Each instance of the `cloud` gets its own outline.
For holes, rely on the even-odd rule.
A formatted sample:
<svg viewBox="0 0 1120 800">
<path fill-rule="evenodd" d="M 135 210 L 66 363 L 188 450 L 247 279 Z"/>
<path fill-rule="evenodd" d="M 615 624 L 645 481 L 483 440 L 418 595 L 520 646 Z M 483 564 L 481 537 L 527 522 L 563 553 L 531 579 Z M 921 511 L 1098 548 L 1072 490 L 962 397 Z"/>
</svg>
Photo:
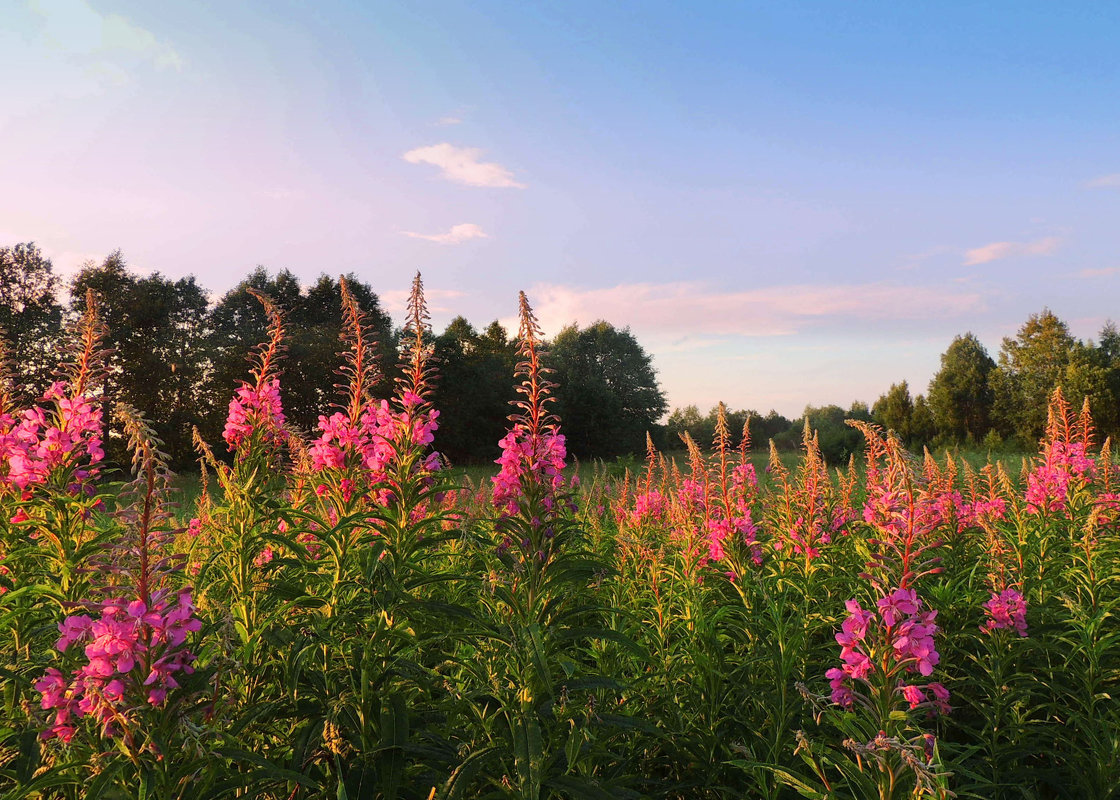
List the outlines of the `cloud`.
<svg viewBox="0 0 1120 800">
<path fill-rule="evenodd" d="M 1085 278 L 1107 277 L 1120 274 L 1120 267 L 1112 267 L 1110 268 L 1103 268 L 1095 269 L 1091 268 L 1081 270 L 1077 273 L 1078 277 Z"/>
<path fill-rule="evenodd" d="M 461 124 L 463 121 L 460 117 L 452 116 L 443 116 L 435 124 L 438 126 L 449 126 Z"/>
<path fill-rule="evenodd" d="M 495 188 L 524 188 L 523 184 L 516 182 L 510 171 L 498 163 L 478 161 L 483 151 L 476 148 L 460 148 L 448 143 L 442 143 L 414 149 L 403 154 L 402 158 L 410 164 L 430 164 L 441 169 L 443 177 L 449 180 L 472 186 Z"/>
<path fill-rule="evenodd" d="M 833 322 L 843 322 L 847 327 L 883 320 L 911 321 L 919 314 L 933 320 L 983 311 L 985 306 L 980 293 L 921 286 L 904 286 L 882 283 L 847 285 L 790 285 L 743 291 L 722 291 L 694 281 L 659 284 L 641 283 L 598 289 L 584 289 L 548 284 L 535 286 L 530 296 L 543 329 L 551 333 L 574 321 L 585 325 L 602 318 L 621 326 L 631 326 L 640 333 L 681 337 L 738 335 L 759 337 L 786 336 Z"/>
<path fill-rule="evenodd" d="M 1113 173 L 1095 178 L 1088 181 L 1084 184 L 1085 188 L 1095 189 L 1098 188 L 1120 188 L 1120 173 Z"/>
<path fill-rule="evenodd" d="M 91 70 L 117 83 L 127 80 L 127 69 L 118 62 L 122 58 L 133 63 L 146 63 L 159 70 L 170 69 L 180 72 L 185 64 L 183 58 L 170 44 L 157 38 L 153 33 L 131 22 L 125 17 L 115 13 L 101 14 L 84 0 L 30 0 L 28 5 L 43 21 L 42 36 L 48 45 L 69 55 L 88 58 Z"/>
<path fill-rule="evenodd" d="M 1061 243 L 1061 239 L 1057 237 L 1046 237 L 1032 242 L 1014 242 L 1006 241 L 990 243 L 986 245 L 966 251 L 963 265 L 970 266 L 982 264 L 1010 257 L 1047 255 L 1053 253 Z"/>
<path fill-rule="evenodd" d="M 403 235 L 413 238 L 421 239 L 441 244 L 458 244 L 469 240 L 486 238 L 490 238 L 478 225 L 471 223 L 460 223 L 452 226 L 448 232 L 440 234 L 424 234 L 408 231 L 402 231 Z"/>
</svg>

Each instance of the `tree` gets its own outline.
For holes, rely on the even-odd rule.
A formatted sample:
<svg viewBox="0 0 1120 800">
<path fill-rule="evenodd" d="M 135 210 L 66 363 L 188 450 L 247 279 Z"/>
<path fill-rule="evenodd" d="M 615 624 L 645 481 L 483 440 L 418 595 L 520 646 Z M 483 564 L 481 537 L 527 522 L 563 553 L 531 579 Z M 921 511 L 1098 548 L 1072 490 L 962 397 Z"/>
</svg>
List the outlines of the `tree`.
<svg viewBox="0 0 1120 800">
<path fill-rule="evenodd" d="M 285 315 L 287 355 L 281 365 L 282 393 L 286 417 L 297 428 L 310 432 L 317 427 L 319 414 L 328 414 L 330 406 L 339 401 L 335 388 L 340 367 L 341 291 L 337 280 L 325 275 L 305 289 L 293 273 L 283 269 L 273 278 L 263 267 L 259 267 L 218 301 L 210 316 L 211 332 L 209 346 L 213 363 L 212 382 L 215 394 L 228 400 L 238 384 L 248 373 L 248 358 L 252 349 L 266 337 L 267 320 L 262 305 L 248 290 L 252 289 L 267 295 Z M 368 284 L 349 274 L 347 280 L 358 304 L 368 315 L 367 321 L 378 345 L 378 365 L 383 377 L 376 393 L 388 397 L 397 362 L 396 343 L 389 316 L 380 308 L 379 299 Z M 207 438 L 214 440 L 220 432 L 226 404 L 220 403 L 208 425 Z"/>
<path fill-rule="evenodd" d="M 1120 332 L 1110 319 L 1105 323 L 1100 333 L 1095 355 L 1097 361 L 1103 370 L 1106 393 L 1102 409 L 1094 409 L 1094 419 L 1102 434 L 1114 437 L 1120 436 Z"/>
<path fill-rule="evenodd" d="M 206 410 L 216 402 L 204 390 L 207 367 L 205 347 L 208 302 L 206 293 L 191 276 L 173 281 L 157 273 L 141 277 L 131 274 L 119 249 L 99 264 L 87 263 L 72 281 L 73 313 L 83 312 L 87 288 L 98 294 L 108 331 L 107 345 L 111 348 L 104 392 L 104 419 L 111 420 L 110 412 L 118 401 L 128 402 L 148 420 L 176 465 L 193 462 L 192 428 L 204 419 Z M 110 438 L 109 456 L 121 458 L 120 441 Z"/>
<path fill-rule="evenodd" d="M 911 419 L 914 409 L 907 382 L 903 381 L 898 384 L 892 384 L 889 390 L 877 400 L 872 409 L 872 418 L 879 425 L 893 431 L 904 441 L 909 441 L 911 434 Z"/>
<path fill-rule="evenodd" d="M 972 333 L 956 336 L 941 358 L 941 368 L 929 384 L 928 401 L 938 435 L 945 439 L 962 442 L 968 439 L 978 443 L 992 427 L 992 409 L 994 398 L 990 377 L 996 365 L 983 346 Z"/>
<path fill-rule="evenodd" d="M 914 444 L 926 445 L 933 441 L 937 435 L 937 429 L 933 412 L 926 399 L 923 395 L 918 395 L 914 400 L 913 410 L 910 425 L 910 441 Z"/>
<path fill-rule="evenodd" d="M 668 407 L 650 358 L 628 328 L 618 329 L 603 320 L 581 330 L 575 324 L 562 330 L 550 344 L 548 364 L 555 372 L 557 408 L 570 451 L 579 456 L 609 457 L 643 450 L 646 432 L 653 429 Z"/>
<path fill-rule="evenodd" d="M 776 446 L 783 449 L 795 449 L 800 446 L 802 433 L 807 419 L 810 428 L 817 433 L 821 452 L 827 462 L 833 465 L 842 465 L 847 463 L 851 455 L 860 452 L 863 446 L 863 436 L 854 428 L 847 424 L 847 420 L 852 419 L 870 422 L 872 419 L 866 404 L 856 401 L 846 410 L 836 404 L 819 407 L 807 406 L 802 417 L 794 421 L 788 430 L 774 439 Z"/>
<path fill-rule="evenodd" d="M 434 447 L 454 463 L 493 461 L 500 453 L 498 442 L 505 434 L 512 401 L 517 397 L 510 379 L 516 363 L 516 341 L 510 339 L 502 326 L 495 320 L 482 335 L 462 316 L 452 320 L 435 342 L 435 361 L 440 374 L 432 398 L 440 414 Z"/>
<path fill-rule="evenodd" d="M 662 440 L 657 444 L 665 450 L 681 449 L 681 435 L 686 432 L 695 442 L 703 447 L 713 443 L 719 406 L 713 406 L 706 416 L 702 416 L 695 405 L 674 409 L 668 418 L 662 432 Z M 754 410 L 726 410 L 725 415 L 728 428 L 736 440 L 748 419 L 751 439 L 754 447 L 766 447 L 769 441 L 791 430 L 793 423 L 773 409 L 765 416 Z M 798 428 L 795 433 L 799 437 L 802 429 Z"/>
<path fill-rule="evenodd" d="M 1002 431 L 1028 441 L 1036 439 L 1042 435 L 1046 422 L 1047 399 L 1054 387 L 1062 385 L 1066 372 L 1081 344 L 1070 334 L 1066 324 L 1047 309 L 1039 314 L 1031 315 L 1015 336 L 1004 338 L 997 367 L 990 375 L 993 398 L 993 414 Z M 1084 395 L 1075 397 L 1067 391 L 1067 399 L 1074 403 L 1080 403 Z"/>
<path fill-rule="evenodd" d="M 714 418 L 709 430 L 701 431 L 706 421 L 695 404 L 691 404 L 686 406 L 675 408 L 667 419 L 665 427 L 665 440 L 662 445 L 663 449 L 670 450 L 678 449 L 682 446 L 680 441 L 683 434 L 687 433 L 698 443 L 703 443 L 709 441 L 714 427 Z"/>
<path fill-rule="evenodd" d="M 47 388 L 58 361 L 59 332 L 62 326 L 62 308 L 57 300 L 58 278 L 54 275 L 51 261 L 45 257 L 34 243 L 22 243 L 0 249 L 0 326 L 14 357 L 10 366 L 13 372 L 15 399 L 20 404 L 30 403 Z"/>
</svg>

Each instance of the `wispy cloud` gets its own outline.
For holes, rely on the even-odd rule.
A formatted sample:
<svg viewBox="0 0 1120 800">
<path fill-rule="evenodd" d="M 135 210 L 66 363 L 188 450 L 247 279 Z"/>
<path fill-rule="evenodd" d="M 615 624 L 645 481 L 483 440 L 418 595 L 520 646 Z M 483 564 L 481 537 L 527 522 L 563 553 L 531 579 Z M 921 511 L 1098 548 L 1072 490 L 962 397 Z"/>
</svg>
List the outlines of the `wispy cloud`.
<svg viewBox="0 0 1120 800">
<path fill-rule="evenodd" d="M 462 118 L 455 116 L 443 116 L 435 124 L 438 126 L 451 126 L 460 124 L 463 122 Z"/>
<path fill-rule="evenodd" d="M 1077 275 L 1082 278 L 1093 278 L 1120 275 L 1120 267 L 1112 267 L 1108 268 L 1089 268 L 1080 270 Z"/>
<path fill-rule="evenodd" d="M 921 286 L 903 286 L 881 283 L 850 285 L 791 285 L 736 292 L 721 291 L 697 282 L 625 284 L 603 289 L 585 289 L 549 284 L 534 286 L 531 295 L 537 315 L 546 331 L 553 332 L 572 322 L 587 324 L 602 318 L 618 325 L 628 325 L 645 334 L 659 334 L 675 336 L 785 336 L 829 322 L 862 323 L 887 320 L 912 320 L 918 312 L 932 319 L 959 316 L 982 311 L 986 305 L 980 293 Z"/>
<path fill-rule="evenodd" d="M 1120 188 L 1120 173 L 1114 173 L 1100 176 L 1085 182 L 1084 186 L 1091 189 L 1104 188 Z"/>
<path fill-rule="evenodd" d="M 413 164 L 428 164 L 438 167 L 445 179 L 472 186 L 495 188 L 524 188 L 524 185 L 514 180 L 513 173 L 497 162 L 484 162 L 479 160 L 483 151 L 477 148 L 461 148 L 448 143 L 439 144 L 417 148 L 404 153 L 402 159 Z"/>
<path fill-rule="evenodd" d="M 185 61 L 172 45 L 119 14 L 101 14 L 85 0 L 29 0 L 28 5 L 43 21 L 42 37 L 48 45 L 69 55 L 88 58 L 90 70 L 118 83 L 128 79 L 128 67 L 138 63 L 146 63 L 160 70 L 167 69 L 182 71 Z M 122 57 L 133 64 L 119 64 Z"/>
<path fill-rule="evenodd" d="M 452 226 L 448 232 L 440 234 L 425 234 L 409 231 L 402 231 L 403 235 L 413 238 L 429 241 L 441 244 L 458 244 L 470 240 L 477 239 L 490 238 L 479 225 L 471 223 L 460 223 Z"/>
<path fill-rule="evenodd" d="M 963 265 L 968 266 L 973 266 L 1011 257 L 1047 255 L 1053 253 L 1061 243 L 1061 238 L 1052 236 L 1029 242 L 1018 242 L 1006 241 L 994 242 L 966 251 Z"/>
</svg>

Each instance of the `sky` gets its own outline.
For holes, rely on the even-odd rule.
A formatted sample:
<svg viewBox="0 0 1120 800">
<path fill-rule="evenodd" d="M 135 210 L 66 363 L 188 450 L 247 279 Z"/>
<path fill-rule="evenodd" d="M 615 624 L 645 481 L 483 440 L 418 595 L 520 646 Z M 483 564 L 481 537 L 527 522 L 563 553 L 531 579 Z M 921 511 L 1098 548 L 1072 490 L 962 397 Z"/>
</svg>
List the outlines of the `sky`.
<svg viewBox="0 0 1120 800">
<path fill-rule="evenodd" d="M 35 240 L 64 277 L 119 248 L 134 271 L 195 277 L 219 297 L 258 264 L 305 279 L 354 272 L 398 315 L 415 270 L 422 272 L 437 330 L 460 313 L 481 328 L 494 318 L 511 321 L 525 289 L 547 333 L 601 319 L 629 329 L 651 355 L 670 405 L 728 406 L 797 415 L 806 404 L 872 402 L 895 381 L 924 391 L 953 335 L 973 331 L 992 352 L 1032 314 L 1048 307 L 1087 340 L 1120 314 L 1120 6 L 1111 2 L 878 3 L 566 2 L 144 2 L 133 0 L 0 0 L 0 246 Z"/>
</svg>

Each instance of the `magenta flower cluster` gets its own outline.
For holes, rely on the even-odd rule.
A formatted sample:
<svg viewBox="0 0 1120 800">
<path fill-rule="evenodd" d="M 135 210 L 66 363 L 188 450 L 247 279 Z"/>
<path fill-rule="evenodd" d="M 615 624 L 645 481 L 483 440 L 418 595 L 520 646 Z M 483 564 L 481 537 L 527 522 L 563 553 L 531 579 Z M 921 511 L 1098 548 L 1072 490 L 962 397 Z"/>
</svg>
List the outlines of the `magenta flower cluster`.
<svg viewBox="0 0 1120 800">
<path fill-rule="evenodd" d="M 929 677 L 940 660 L 933 640 L 938 630 L 935 610 L 922 611 L 922 602 L 913 589 L 899 588 L 877 601 L 877 611 L 863 609 L 857 601 L 851 599 L 845 604 L 849 614 L 835 638 L 841 646 L 841 666 L 827 670 L 833 702 L 846 708 L 851 707 L 857 698 L 866 699 L 882 681 L 897 681 L 894 688 L 908 703 L 911 709 L 928 704 L 943 714 L 950 712 L 949 694 L 942 684 L 934 682 L 922 686 L 909 683 L 901 678 L 908 674 Z"/>
<path fill-rule="evenodd" d="M 422 399 L 411 392 L 406 392 L 402 400 L 406 410 L 394 411 L 386 400 L 364 412 L 356 425 L 347 414 L 337 412 L 330 416 L 319 415 L 320 436 L 309 449 L 313 470 L 341 469 L 347 466 L 349 454 L 356 454 L 358 463 L 368 472 L 370 481 L 377 484 L 385 479 L 388 467 L 401 447 L 427 447 L 433 443 L 439 414 L 438 410 L 417 411 Z M 432 472 L 440 467 L 439 453 L 431 452 L 421 467 Z"/>
<path fill-rule="evenodd" d="M 750 505 L 751 492 L 747 491 L 735 491 L 729 499 L 730 511 L 714 492 L 716 484 L 707 485 L 694 478 L 681 480 L 677 495 L 682 516 L 674 533 L 676 538 L 691 542 L 699 536 L 699 543 L 706 546 L 707 552 L 700 559 L 703 564 L 726 559 L 728 542 L 739 540 L 750 548 L 753 561 L 758 565 L 762 561 L 761 549 L 757 544 L 758 526 L 753 520 Z M 733 488 L 742 489 L 750 484 L 746 482 L 753 474 L 753 470 L 738 472 L 744 483 L 735 484 L 734 471 L 732 482 Z"/>
<path fill-rule="evenodd" d="M 1027 508 L 1031 513 L 1059 512 L 1064 510 L 1068 502 L 1072 483 L 1076 480 L 1085 480 L 1092 476 L 1095 468 L 1095 460 L 1087 454 L 1085 444 L 1078 442 L 1071 443 L 1056 441 L 1048 444 L 1045 449 L 1043 461 L 1034 468 L 1028 476 L 1026 495 Z"/>
<path fill-rule="evenodd" d="M 758 526 L 752 521 L 750 509 L 741 509 L 741 514 L 729 518 L 717 516 L 709 520 L 707 526 L 708 561 L 721 561 L 727 556 L 725 547 L 729 540 L 733 541 L 737 538 L 750 547 L 754 563 L 760 564 L 762 560 L 761 549 L 757 545 Z"/>
<path fill-rule="evenodd" d="M 850 521 L 851 514 L 840 505 L 831 509 L 821 506 L 812 513 L 807 520 L 805 516 L 798 516 L 784 533 L 784 539 L 779 539 L 774 542 L 775 549 L 782 550 L 788 540 L 792 553 L 803 555 L 810 559 L 818 558 L 821 554 L 820 545 L 830 544 L 834 534 L 841 530 L 846 523 Z"/>
<path fill-rule="evenodd" d="M 229 405 L 227 420 L 223 433 L 223 437 L 231 449 L 235 450 L 256 431 L 260 432 L 265 441 L 272 442 L 279 440 L 285 421 L 285 416 L 282 408 L 279 378 L 263 381 L 257 388 L 244 382 L 237 390 Z"/>
<path fill-rule="evenodd" d="M 656 489 L 651 489 L 647 492 L 641 492 L 634 496 L 634 507 L 627 515 L 628 522 L 632 525 L 640 525 L 645 522 L 659 522 L 665 517 L 665 513 L 669 510 L 669 505 L 662 493 Z"/>
<path fill-rule="evenodd" d="M 83 396 L 67 397 L 65 382 L 55 382 L 44 395 L 43 400 L 54 404 L 54 414 L 49 414 L 40 406 L 27 409 L 18 418 L 6 413 L 0 416 L 0 486 L 7 484 L 24 491 L 31 485 L 45 483 L 54 468 L 73 465 L 80 459 L 87 459 L 86 464 L 75 471 L 75 480 L 82 481 L 96 474 L 96 466 L 104 457 L 102 446 L 102 411 Z"/>
<path fill-rule="evenodd" d="M 503 454 L 494 462 L 500 465 L 499 474 L 493 478 L 492 503 L 505 514 L 512 516 L 518 512 L 527 485 L 532 484 L 543 489 L 542 503 L 547 511 L 556 509 L 556 496 L 564 487 L 563 470 L 566 464 L 566 451 L 565 436 L 555 432 L 546 432 L 534 437 L 523 426 L 516 426 L 498 442 Z"/>
<path fill-rule="evenodd" d="M 132 709 L 144 702 L 157 707 L 165 701 L 169 690 L 178 687 L 175 674 L 191 673 L 194 656 L 185 646 L 187 635 L 200 629 L 189 589 L 174 594 L 163 592 L 153 593 L 148 604 L 141 600 L 110 599 L 100 604 L 100 616 L 70 615 L 58 626 L 61 634 L 56 646 L 61 653 L 76 644 L 84 645 L 85 664 L 74 670 L 69 679 L 53 667 L 34 685 L 42 695 L 41 708 L 55 711 L 50 727 L 41 734 L 44 739 L 56 737 L 68 742 L 74 734 L 77 717 L 91 717 L 100 723 L 104 737 L 116 735 Z"/>
<path fill-rule="evenodd" d="M 945 525 L 962 531 L 969 520 L 969 508 L 958 491 L 922 493 L 911 502 L 906 492 L 888 486 L 868 485 L 868 496 L 863 509 L 863 519 L 891 540 L 904 539 L 911 535 L 920 540 L 933 531 Z"/>
<path fill-rule="evenodd" d="M 1026 601 L 1022 594 L 1014 588 L 1007 588 L 999 592 L 992 592 L 991 598 L 983 606 L 987 614 L 987 618 L 981 627 L 982 631 L 989 633 L 998 629 L 1014 629 L 1020 637 L 1027 637 L 1026 608 Z"/>
<path fill-rule="evenodd" d="M 984 497 L 966 505 L 965 521 L 970 526 L 982 526 L 985 522 L 992 523 L 1003 520 L 1006 516 L 1008 508 L 1007 501 L 1001 497 Z"/>
<path fill-rule="evenodd" d="M 752 463 L 747 462 L 737 465 L 732 471 L 732 486 L 734 491 L 738 494 L 752 494 L 757 489 L 758 481 L 756 470 Z"/>
</svg>

